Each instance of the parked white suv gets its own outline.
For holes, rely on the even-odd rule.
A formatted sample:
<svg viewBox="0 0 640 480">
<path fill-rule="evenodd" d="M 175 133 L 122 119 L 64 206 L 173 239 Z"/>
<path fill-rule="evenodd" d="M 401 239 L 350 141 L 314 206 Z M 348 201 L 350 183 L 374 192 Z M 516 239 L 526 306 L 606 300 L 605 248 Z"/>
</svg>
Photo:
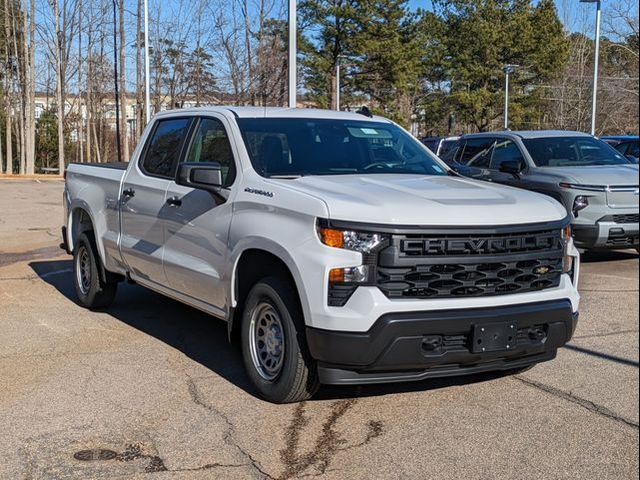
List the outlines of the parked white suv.
<svg viewBox="0 0 640 480">
<path fill-rule="evenodd" d="M 89 308 L 106 308 L 114 298 L 118 282 L 127 279 L 202 310 L 227 322 L 229 335 L 239 337 L 248 374 L 260 395 L 273 402 L 296 402 L 312 396 L 320 384 L 356 384 L 406 381 L 495 370 L 513 370 L 551 359 L 572 336 L 578 319 L 578 253 L 572 243 L 566 210 L 553 199 L 538 194 L 459 177 L 404 130 L 388 120 L 355 114 L 308 110 L 221 107 L 166 112 L 155 116 L 128 165 L 71 164 L 66 174 L 64 248 L 74 255 L 74 278 L 80 303 Z"/>
</svg>

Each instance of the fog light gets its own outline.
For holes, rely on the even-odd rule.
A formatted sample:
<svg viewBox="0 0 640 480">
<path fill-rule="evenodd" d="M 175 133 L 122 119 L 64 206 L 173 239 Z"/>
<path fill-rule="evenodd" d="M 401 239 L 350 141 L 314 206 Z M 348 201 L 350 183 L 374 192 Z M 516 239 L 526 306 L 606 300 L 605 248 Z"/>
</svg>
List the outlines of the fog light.
<svg viewBox="0 0 640 480">
<path fill-rule="evenodd" d="M 574 258 L 571 256 L 565 256 L 563 260 L 563 273 L 567 274 L 572 272 L 573 270 L 573 266 Z"/>
<path fill-rule="evenodd" d="M 329 274 L 329 283 L 366 283 L 369 279 L 369 266 L 359 266 L 357 267 L 353 267 L 332 269 Z"/>
</svg>

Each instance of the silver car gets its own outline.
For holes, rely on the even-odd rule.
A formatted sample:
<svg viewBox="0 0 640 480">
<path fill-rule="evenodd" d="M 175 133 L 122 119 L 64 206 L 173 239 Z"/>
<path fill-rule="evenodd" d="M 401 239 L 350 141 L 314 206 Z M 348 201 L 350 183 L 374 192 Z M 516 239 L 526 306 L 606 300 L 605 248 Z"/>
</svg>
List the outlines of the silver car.
<svg viewBox="0 0 640 480">
<path fill-rule="evenodd" d="M 583 250 L 594 249 L 616 249 L 639 248 L 639 172 L 638 167 L 613 148 L 604 142 L 584 133 L 564 131 L 507 131 L 503 132 L 464 135 L 444 159 L 451 166 L 462 175 L 539 192 L 551 196 L 563 204 L 571 215 L 576 245 Z"/>
</svg>

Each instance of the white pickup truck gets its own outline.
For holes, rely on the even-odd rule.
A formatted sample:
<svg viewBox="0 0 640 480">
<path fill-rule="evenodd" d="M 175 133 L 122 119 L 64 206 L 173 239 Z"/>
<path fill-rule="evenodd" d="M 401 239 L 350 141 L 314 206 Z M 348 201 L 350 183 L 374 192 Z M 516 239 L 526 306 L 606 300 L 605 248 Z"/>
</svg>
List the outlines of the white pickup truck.
<svg viewBox="0 0 640 480">
<path fill-rule="evenodd" d="M 118 282 L 129 280 L 227 321 L 230 339 L 239 338 L 247 372 L 258 393 L 272 402 L 295 402 L 311 397 L 321 384 L 358 384 L 407 381 L 496 370 L 514 371 L 554 358 L 558 349 L 571 339 L 578 319 L 578 253 L 573 244 L 567 211 L 553 199 L 532 192 L 461 178 L 400 127 L 386 119 L 358 114 L 309 110 L 217 107 L 166 112 L 154 117 L 128 165 L 71 164 L 66 173 L 63 249 L 74 256 L 74 281 L 81 306 L 106 309 L 114 299 Z"/>
</svg>

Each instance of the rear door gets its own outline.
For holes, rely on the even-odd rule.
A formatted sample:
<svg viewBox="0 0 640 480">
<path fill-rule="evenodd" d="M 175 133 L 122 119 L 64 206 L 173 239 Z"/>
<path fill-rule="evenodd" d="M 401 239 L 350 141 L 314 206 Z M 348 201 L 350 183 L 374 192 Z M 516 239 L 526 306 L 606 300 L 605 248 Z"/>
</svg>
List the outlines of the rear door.
<svg viewBox="0 0 640 480">
<path fill-rule="evenodd" d="M 123 183 L 123 190 L 121 194 L 121 250 L 123 259 L 134 276 L 163 286 L 166 282 L 163 264 L 165 225 L 167 210 L 165 203 L 166 190 L 175 176 L 175 171 L 191 124 L 192 118 L 170 118 L 157 120 L 137 163 L 129 169 Z"/>
<path fill-rule="evenodd" d="M 214 307 L 222 314 L 225 310 L 227 301 L 223 277 L 227 263 L 228 236 L 232 215 L 232 206 L 228 201 L 237 173 L 234 151 L 228 132 L 229 126 L 223 116 L 211 116 L 200 118 L 195 126 L 184 160 L 188 162 L 215 162 L 221 165 L 224 187 L 217 193 L 213 193 L 181 186 L 172 181 L 165 195 L 167 199 L 164 266 L 169 286 L 182 294 Z"/>
</svg>

